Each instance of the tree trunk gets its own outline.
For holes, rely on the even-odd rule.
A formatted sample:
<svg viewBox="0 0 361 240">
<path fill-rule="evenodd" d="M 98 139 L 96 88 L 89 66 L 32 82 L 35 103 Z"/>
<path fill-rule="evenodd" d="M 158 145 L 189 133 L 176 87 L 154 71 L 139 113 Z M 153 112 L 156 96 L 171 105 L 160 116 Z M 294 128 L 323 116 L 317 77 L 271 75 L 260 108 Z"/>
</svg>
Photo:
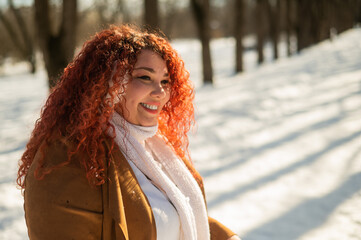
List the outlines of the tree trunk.
<svg viewBox="0 0 361 240">
<path fill-rule="evenodd" d="M 311 4 L 312 21 L 311 28 L 312 29 L 311 36 L 313 36 L 312 41 L 312 43 L 318 43 L 329 38 L 330 36 L 329 12 L 328 7 L 329 9 L 330 1 L 328 0 L 320 0 L 316 1 L 313 1 Z"/>
<path fill-rule="evenodd" d="M 307 47 L 316 44 L 318 41 L 319 28 L 320 22 L 319 23 L 320 18 L 317 16 L 319 16 L 319 12 L 317 8 L 317 3 L 314 1 L 310 2 L 309 0 L 308 5 L 308 11 L 310 11 L 310 18 L 311 24 L 309 24 L 309 33 L 308 35 L 309 41 L 306 46 Z"/>
<path fill-rule="evenodd" d="M 74 52 L 76 44 L 76 37 L 77 15 L 77 1 L 75 0 L 63 0 L 63 10 L 62 15 L 63 13 L 62 23 L 60 31 L 60 34 L 62 41 L 63 48 L 66 52 L 65 57 L 67 61 L 67 62 L 71 61 L 74 55 Z"/>
<path fill-rule="evenodd" d="M 312 24 L 311 20 L 312 16 L 311 14 L 312 4 L 312 0 L 297 0 L 297 51 L 299 52 L 303 49 L 311 45 L 312 40 L 311 39 L 312 37 L 310 33 L 311 33 L 311 24 Z"/>
<path fill-rule="evenodd" d="M 234 34 L 236 42 L 236 64 L 235 68 L 236 72 L 242 72 L 243 70 L 243 53 L 244 49 L 242 41 L 243 37 L 244 25 L 244 9 L 245 5 L 244 4 L 244 0 L 236 0 L 235 3 L 235 23 L 234 21 L 235 29 L 235 34 Z"/>
<path fill-rule="evenodd" d="M 153 29 L 158 29 L 159 27 L 159 17 L 158 4 L 158 0 L 144 0 L 145 13 L 144 14 L 144 22 L 145 24 Z"/>
<path fill-rule="evenodd" d="M 213 84 L 213 72 L 211 60 L 210 45 L 210 29 L 209 25 L 210 17 L 210 5 L 209 0 L 191 0 L 192 8 L 195 16 L 197 27 L 201 41 L 202 47 L 203 74 L 204 83 L 208 83 Z"/>
<path fill-rule="evenodd" d="M 270 35 L 273 47 L 273 58 L 274 60 L 278 59 L 278 50 L 279 32 L 279 27 L 280 5 L 279 0 L 274 0 L 275 2 L 275 6 L 272 6 L 269 0 L 264 1 L 266 2 L 268 16 L 270 27 Z"/>
<path fill-rule="evenodd" d="M 62 22 L 58 33 L 52 33 L 50 26 L 49 5 L 48 0 L 35 0 L 35 20 L 38 32 L 39 45 L 42 52 L 48 75 L 49 84 L 49 88 L 54 87 L 59 76 L 72 58 L 75 50 L 75 40 L 77 20 L 77 1 L 73 0 L 63 0 Z"/>
<path fill-rule="evenodd" d="M 356 23 L 361 23 L 361 2 L 359 1 L 357 1 L 356 12 Z"/>
<path fill-rule="evenodd" d="M 292 13 L 292 9 L 293 9 L 291 5 L 293 1 L 294 0 L 281 0 L 284 5 L 285 14 L 286 18 L 285 24 L 286 32 L 287 52 L 287 56 L 291 56 L 291 37 L 293 28 Z"/>
<path fill-rule="evenodd" d="M 320 0 L 315 2 L 316 8 L 316 12 L 315 12 L 317 20 L 317 29 L 318 31 L 316 37 L 317 42 L 320 42 L 329 38 L 330 27 L 329 24 L 329 13 L 328 9 L 330 2 L 327 0 Z"/>
<path fill-rule="evenodd" d="M 256 25 L 257 37 L 257 46 L 258 60 L 258 64 L 260 64 L 264 62 L 264 55 L 263 50 L 266 32 L 266 12 L 267 14 L 266 7 L 266 1 L 269 1 L 267 0 L 257 0 L 256 5 L 256 14 L 255 14 L 257 26 Z"/>
<path fill-rule="evenodd" d="M 173 29 L 176 22 L 177 21 L 176 16 L 179 10 L 177 6 L 176 5 L 176 0 L 167 0 L 164 4 L 166 8 L 165 12 L 166 12 L 165 16 L 163 17 L 163 21 L 161 21 L 161 28 L 169 40 L 172 38 L 172 29 Z"/>
<path fill-rule="evenodd" d="M 31 73 L 35 73 L 36 71 L 36 61 L 34 49 L 34 45 L 26 26 L 25 22 L 19 10 L 15 8 L 12 0 L 8 0 L 10 8 L 14 14 L 16 20 L 20 30 L 21 35 L 23 39 L 25 50 L 23 54 L 27 60 L 30 64 L 31 68 Z"/>
</svg>

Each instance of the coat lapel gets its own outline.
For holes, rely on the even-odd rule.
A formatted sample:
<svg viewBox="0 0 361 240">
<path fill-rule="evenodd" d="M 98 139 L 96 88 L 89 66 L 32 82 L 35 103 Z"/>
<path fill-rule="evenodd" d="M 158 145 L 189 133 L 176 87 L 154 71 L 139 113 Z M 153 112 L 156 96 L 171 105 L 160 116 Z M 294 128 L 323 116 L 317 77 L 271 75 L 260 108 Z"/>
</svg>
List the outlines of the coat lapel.
<svg viewBox="0 0 361 240">
<path fill-rule="evenodd" d="M 117 239 L 156 239 L 156 229 L 154 217 L 149 203 L 137 180 L 135 175 L 129 164 L 117 146 L 115 145 L 110 157 L 107 172 L 108 182 L 107 186 L 103 186 L 103 193 L 109 197 L 104 196 L 103 199 L 108 199 L 108 203 L 104 203 L 109 211 L 108 214 L 110 214 L 114 220 L 116 225 L 118 225 L 121 231 L 113 234 L 124 236 L 117 236 Z M 110 149 L 109 140 L 106 144 L 106 151 Z"/>
</svg>

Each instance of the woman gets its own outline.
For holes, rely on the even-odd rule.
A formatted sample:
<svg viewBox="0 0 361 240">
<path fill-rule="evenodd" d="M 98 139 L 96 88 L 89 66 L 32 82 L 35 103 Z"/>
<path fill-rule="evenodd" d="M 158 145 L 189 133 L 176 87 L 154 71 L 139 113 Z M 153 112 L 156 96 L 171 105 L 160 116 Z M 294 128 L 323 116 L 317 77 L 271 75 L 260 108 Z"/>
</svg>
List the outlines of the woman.
<svg viewBox="0 0 361 240">
<path fill-rule="evenodd" d="M 188 72 L 184 68 L 183 63 L 175 51 L 163 37 L 128 26 L 116 27 L 114 26 L 95 35 L 90 41 L 86 42 L 80 52 L 65 70 L 58 84 L 52 91 L 44 107 L 21 160 L 18 175 L 18 183 L 24 190 L 24 205 L 26 222 L 30 239 L 226 239 L 239 239 L 234 233 L 207 215 L 202 179 L 192 166 L 187 150 L 188 143 L 187 134 L 194 120 L 193 100 L 194 96 Z"/>
</svg>

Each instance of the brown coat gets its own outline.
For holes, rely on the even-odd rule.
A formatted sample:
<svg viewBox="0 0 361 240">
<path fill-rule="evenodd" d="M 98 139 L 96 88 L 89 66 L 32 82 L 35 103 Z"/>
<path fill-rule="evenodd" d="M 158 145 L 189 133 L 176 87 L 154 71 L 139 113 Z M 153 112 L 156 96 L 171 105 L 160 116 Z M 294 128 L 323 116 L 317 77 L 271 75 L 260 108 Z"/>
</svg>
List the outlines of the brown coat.
<svg viewBox="0 0 361 240">
<path fill-rule="evenodd" d="M 69 239 L 124 240 L 156 239 L 156 226 L 150 205 L 137 180 L 129 164 L 118 149 L 113 151 L 110 160 L 110 164 L 106 170 L 108 181 L 101 186 L 94 187 L 89 184 L 84 171 L 80 166 L 78 159 L 82 157 L 81 154 L 74 155 L 70 164 L 55 170 L 45 176 L 43 180 L 34 179 L 34 174 L 41 152 L 37 153 L 26 177 L 25 188 L 25 201 L 24 205 L 26 222 L 29 236 L 31 240 L 65 240 Z M 67 151 L 69 144 L 62 139 L 53 143 L 45 149 L 45 162 L 47 166 L 59 164 L 67 159 Z M 209 218 L 210 227 L 212 240 L 224 240 L 235 234 L 214 219 Z"/>
</svg>

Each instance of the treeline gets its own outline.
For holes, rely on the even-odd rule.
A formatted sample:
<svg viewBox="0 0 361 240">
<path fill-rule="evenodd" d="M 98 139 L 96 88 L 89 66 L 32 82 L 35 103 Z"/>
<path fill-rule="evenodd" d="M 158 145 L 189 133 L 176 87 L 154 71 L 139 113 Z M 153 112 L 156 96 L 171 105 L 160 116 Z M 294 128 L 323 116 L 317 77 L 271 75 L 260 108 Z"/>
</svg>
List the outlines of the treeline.
<svg viewBox="0 0 361 240">
<path fill-rule="evenodd" d="M 279 55 L 278 44 L 283 36 L 287 44 L 287 52 L 289 56 L 321 41 L 332 38 L 346 30 L 352 28 L 361 22 L 361 0 L 258 0 L 252 1 L 234 0 L 239 6 L 234 8 L 239 17 L 235 17 L 235 23 L 240 23 L 242 18 L 247 16 L 246 11 L 253 13 L 245 22 L 252 19 L 251 28 L 246 28 L 245 34 L 255 34 L 257 37 L 258 64 L 264 61 L 263 49 L 266 41 L 271 42 L 273 47 L 273 58 L 277 59 Z M 242 37 L 243 35 L 235 31 L 234 36 Z M 237 27 L 241 29 L 242 25 Z M 243 69 L 239 67 L 238 71 Z"/>
<path fill-rule="evenodd" d="M 287 42 L 287 51 L 290 56 L 314 44 L 327 39 L 331 39 L 338 34 L 357 25 L 361 22 L 361 0 L 209 0 L 134 0 L 130 1 L 122 0 L 87 1 L 63 0 L 54 1 L 44 0 L 35 0 L 31 6 L 15 6 L 12 0 L 7 0 L 7 5 L 0 8 L 0 65 L 5 59 L 24 60 L 29 62 L 31 73 L 36 71 L 36 62 L 35 53 L 41 51 L 48 74 L 50 87 L 54 85 L 58 75 L 73 56 L 76 46 L 80 45 L 94 33 L 111 24 L 132 23 L 150 28 L 159 29 L 165 33 L 170 39 L 181 38 L 200 38 L 202 45 L 203 75 L 204 81 L 212 83 L 213 73 L 209 43 L 212 38 L 227 37 L 234 37 L 236 41 L 235 73 L 243 71 L 243 54 L 245 50 L 242 41 L 246 35 L 254 35 L 257 41 L 254 47 L 258 54 L 258 63 L 262 64 L 264 57 L 263 51 L 265 43 L 270 42 L 273 48 L 273 58 L 277 59 L 279 55 L 278 46 L 281 38 Z"/>
</svg>

